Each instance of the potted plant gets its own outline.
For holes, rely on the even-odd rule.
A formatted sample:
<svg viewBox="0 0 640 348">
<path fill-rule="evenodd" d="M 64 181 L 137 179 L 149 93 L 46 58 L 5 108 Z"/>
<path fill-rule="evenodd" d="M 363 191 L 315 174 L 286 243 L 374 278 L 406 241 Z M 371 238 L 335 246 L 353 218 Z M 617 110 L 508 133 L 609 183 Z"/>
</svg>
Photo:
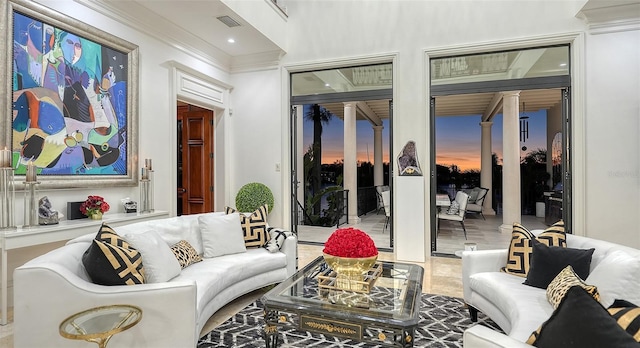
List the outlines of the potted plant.
<svg viewBox="0 0 640 348">
<path fill-rule="evenodd" d="M 369 235 L 358 229 L 350 227 L 338 229 L 334 231 L 325 243 L 323 254 L 325 261 L 336 273 L 336 287 L 346 290 L 358 290 L 363 279 L 363 273 L 368 271 L 377 262 L 378 252 L 374 242 Z"/>
<path fill-rule="evenodd" d="M 248 183 L 241 187 L 236 196 L 235 202 L 237 210 L 241 212 L 253 212 L 264 204 L 268 204 L 268 212 L 270 213 L 274 205 L 274 197 L 270 189 L 265 184 L 254 182 L 252 183 Z"/>
</svg>

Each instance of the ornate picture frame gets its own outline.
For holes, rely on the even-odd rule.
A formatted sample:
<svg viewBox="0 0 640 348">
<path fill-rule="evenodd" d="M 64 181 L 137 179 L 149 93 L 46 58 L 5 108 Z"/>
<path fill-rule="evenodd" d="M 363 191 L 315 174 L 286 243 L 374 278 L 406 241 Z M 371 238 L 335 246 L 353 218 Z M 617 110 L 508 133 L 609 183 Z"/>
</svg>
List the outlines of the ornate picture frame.
<svg viewBox="0 0 640 348">
<path fill-rule="evenodd" d="M 36 167 L 40 188 L 96 187 L 103 186 L 136 186 L 138 179 L 137 149 L 138 145 L 138 46 L 39 4 L 25 0 L 7 0 L 0 3 L 0 22 L 4 26 L 0 41 L 6 52 L 1 59 L 0 80 L 4 82 L 4 93 L 0 94 L 0 149 L 11 149 L 11 165 L 15 172 L 17 187 L 23 180 L 29 164 Z"/>
</svg>

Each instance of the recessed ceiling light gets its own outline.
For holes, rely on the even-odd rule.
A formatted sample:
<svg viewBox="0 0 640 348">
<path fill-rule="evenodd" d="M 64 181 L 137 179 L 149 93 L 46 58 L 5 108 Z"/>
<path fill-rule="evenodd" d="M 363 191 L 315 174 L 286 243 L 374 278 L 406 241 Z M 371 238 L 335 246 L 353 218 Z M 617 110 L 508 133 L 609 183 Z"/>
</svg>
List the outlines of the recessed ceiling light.
<svg viewBox="0 0 640 348">
<path fill-rule="evenodd" d="M 325 87 L 330 87 L 330 84 L 329 83 L 325 83 Z"/>
<path fill-rule="evenodd" d="M 563 67 L 567 66 L 567 63 L 561 63 L 560 66 Z"/>
<path fill-rule="evenodd" d="M 229 43 L 235 43 L 235 40 L 232 38 L 230 38 L 226 41 Z"/>
</svg>

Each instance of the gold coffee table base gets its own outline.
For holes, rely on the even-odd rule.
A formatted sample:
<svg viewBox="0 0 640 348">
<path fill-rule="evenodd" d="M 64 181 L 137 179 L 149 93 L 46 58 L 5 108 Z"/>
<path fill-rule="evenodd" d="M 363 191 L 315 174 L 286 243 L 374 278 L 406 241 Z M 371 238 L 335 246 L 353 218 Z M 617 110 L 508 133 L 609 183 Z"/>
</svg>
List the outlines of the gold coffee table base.
<svg viewBox="0 0 640 348">
<path fill-rule="evenodd" d="M 111 305 L 92 308 L 75 314 L 62 321 L 59 328 L 60 335 L 69 339 L 84 340 L 98 344 L 99 348 L 106 348 L 108 342 L 113 335 L 126 330 L 136 325 L 142 319 L 142 310 L 138 307 L 130 305 Z"/>
</svg>

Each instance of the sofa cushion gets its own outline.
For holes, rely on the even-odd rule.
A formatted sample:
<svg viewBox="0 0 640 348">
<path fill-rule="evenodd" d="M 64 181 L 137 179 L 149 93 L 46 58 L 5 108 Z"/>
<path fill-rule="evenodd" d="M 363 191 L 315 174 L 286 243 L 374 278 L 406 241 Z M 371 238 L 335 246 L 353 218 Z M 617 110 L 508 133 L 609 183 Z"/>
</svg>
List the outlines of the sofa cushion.
<svg viewBox="0 0 640 348">
<path fill-rule="evenodd" d="M 144 266 L 146 283 L 156 283 L 168 281 L 178 275 L 181 271 L 181 267 L 171 250 L 168 244 L 161 238 L 157 232 L 152 230 L 139 234 L 129 234 L 122 236 L 130 245 L 141 253 Z"/>
<path fill-rule="evenodd" d="M 593 269 L 585 281 L 598 287 L 601 297 L 600 301 L 604 307 L 609 307 L 616 299 L 635 300 L 630 295 L 637 297 L 640 286 L 640 262 L 637 257 L 634 257 L 623 251 L 619 250 L 611 250 Z"/>
<path fill-rule="evenodd" d="M 195 263 L 203 261 L 202 257 L 198 253 L 195 249 L 187 240 L 182 240 L 172 246 L 171 245 L 171 250 L 180 265 L 181 269 L 183 269 Z"/>
<path fill-rule="evenodd" d="M 264 246 L 269 240 L 269 236 L 267 230 L 267 224 L 268 206 L 265 204 L 250 214 L 240 214 L 240 219 L 244 235 L 245 245 L 248 248 L 259 248 Z M 225 211 L 227 214 L 236 213 L 235 209 L 229 207 L 225 207 Z"/>
<path fill-rule="evenodd" d="M 471 275 L 469 279 L 469 285 L 472 291 L 478 294 L 497 307 L 512 324 L 510 331 L 507 334 L 511 337 L 524 342 L 531 333 L 552 314 L 553 308 L 546 298 L 546 291 L 538 288 L 522 285 L 522 278 L 502 272 L 482 272 Z"/>
<path fill-rule="evenodd" d="M 217 216 L 202 216 L 198 218 L 202 239 L 205 259 L 230 254 L 241 253 L 246 251 L 244 235 L 240 222 L 240 218 L 238 213 L 230 213 L 232 214 Z"/>
<path fill-rule="evenodd" d="M 536 331 L 532 335 L 526 342 L 540 348 L 553 347 L 574 348 L 572 347 L 589 348 L 611 347 L 624 348 L 638 347 L 637 342 L 626 332 L 621 328 L 615 320 L 600 303 L 579 286 L 573 286 L 569 291 L 558 307 L 547 321 Z"/>
<path fill-rule="evenodd" d="M 571 265 L 578 276 L 582 279 L 586 279 L 589 274 L 591 259 L 593 253 L 595 249 L 580 249 L 566 248 L 554 246 L 548 246 L 536 240 L 532 240 L 533 246 L 530 268 L 524 284 L 545 289 L 549 284 L 567 265 Z"/>
<path fill-rule="evenodd" d="M 535 239 L 549 246 L 555 246 L 566 247 L 566 235 L 564 229 L 564 221 L 560 221 L 547 228 L 544 232 L 540 233 L 537 237 L 522 225 L 518 223 L 513 224 L 512 238 L 510 244 L 507 259 L 507 264 L 501 270 L 507 273 L 522 277 L 526 277 L 530 266 L 530 260 L 532 253 L 532 243 L 531 241 Z"/>
<path fill-rule="evenodd" d="M 549 284 L 546 290 L 547 298 L 554 308 L 555 309 L 557 308 L 569 289 L 574 286 L 579 286 L 583 288 L 598 301 L 600 298 L 597 287 L 586 283 L 576 274 L 571 265 L 567 265 Z"/>
<path fill-rule="evenodd" d="M 186 280 L 195 281 L 197 298 L 198 313 L 200 313 L 205 305 L 222 291 L 235 284 L 246 279 L 277 270 L 283 270 L 287 262 L 285 253 L 271 253 L 263 248 L 249 249 L 244 253 L 235 254 L 205 259 L 202 262 L 185 269 L 181 273 L 174 281 L 179 281 Z M 287 275 L 283 274 L 283 280 Z"/>
<path fill-rule="evenodd" d="M 144 271 L 142 257 L 139 251 L 132 247 L 111 228 L 107 225 L 103 223 L 98 233 L 93 241 L 82 257 L 82 262 L 92 281 L 97 284 L 104 285 L 126 285 L 141 284 L 145 282 Z"/>
<path fill-rule="evenodd" d="M 630 302 L 622 300 L 616 300 L 607 310 L 623 329 L 632 336 L 638 342 L 640 342 L 640 308 L 636 305 Z"/>
</svg>

